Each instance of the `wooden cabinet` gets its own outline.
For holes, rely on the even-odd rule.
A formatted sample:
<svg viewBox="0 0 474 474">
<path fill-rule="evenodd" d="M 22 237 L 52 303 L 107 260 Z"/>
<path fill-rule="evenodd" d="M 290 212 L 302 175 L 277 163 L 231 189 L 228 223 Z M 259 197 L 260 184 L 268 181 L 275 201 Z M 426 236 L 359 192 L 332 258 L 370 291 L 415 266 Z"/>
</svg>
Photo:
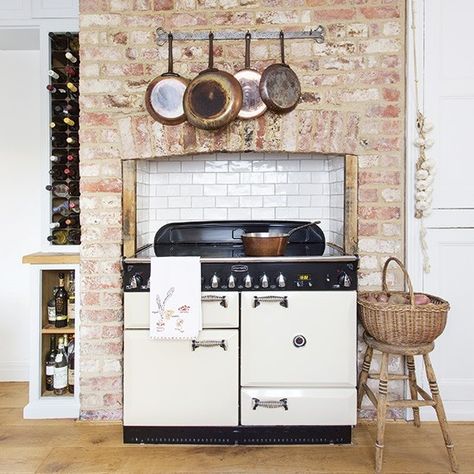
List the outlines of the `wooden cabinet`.
<svg viewBox="0 0 474 474">
<path fill-rule="evenodd" d="M 75 339 L 75 366 L 79 368 L 79 318 L 80 298 L 79 285 L 75 284 L 75 322 L 63 328 L 57 328 L 48 323 L 48 301 L 51 297 L 54 288 L 58 283 L 58 275 L 61 271 L 66 276 L 65 287 L 68 288 L 68 282 L 70 272 L 74 272 L 74 281 L 79 282 L 79 255 L 65 255 L 65 260 L 71 262 L 76 261 L 76 263 L 57 263 L 59 255 L 36 254 L 24 258 L 23 263 L 31 263 L 30 293 L 31 306 L 30 315 L 30 348 L 29 404 L 24 408 L 24 418 L 77 418 L 79 414 L 79 380 L 78 371 L 75 371 L 74 394 L 68 393 L 58 396 L 51 391 L 46 390 L 45 358 L 49 350 L 51 337 L 57 337 L 66 335 L 69 340 L 73 335 Z"/>
</svg>

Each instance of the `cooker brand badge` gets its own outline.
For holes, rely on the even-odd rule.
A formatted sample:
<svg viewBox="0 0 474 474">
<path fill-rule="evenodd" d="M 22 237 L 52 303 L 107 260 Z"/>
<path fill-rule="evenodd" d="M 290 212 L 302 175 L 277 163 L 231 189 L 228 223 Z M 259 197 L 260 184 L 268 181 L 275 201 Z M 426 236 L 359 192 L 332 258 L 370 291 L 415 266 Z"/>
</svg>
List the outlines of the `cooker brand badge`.
<svg viewBox="0 0 474 474">
<path fill-rule="evenodd" d="M 231 271 L 234 272 L 239 273 L 243 272 L 247 272 L 248 271 L 248 267 L 247 265 L 237 264 L 238 265 L 234 265 L 231 267 Z"/>
</svg>

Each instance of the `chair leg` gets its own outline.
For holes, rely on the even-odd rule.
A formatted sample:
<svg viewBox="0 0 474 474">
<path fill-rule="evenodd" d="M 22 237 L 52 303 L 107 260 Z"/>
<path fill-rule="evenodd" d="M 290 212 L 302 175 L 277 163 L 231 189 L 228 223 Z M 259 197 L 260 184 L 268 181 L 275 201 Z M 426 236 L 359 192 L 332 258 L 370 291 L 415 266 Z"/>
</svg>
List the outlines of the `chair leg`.
<svg viewBox="0 0 474 474">
<path fill-rule="evenodd" d="M 409 380 L 411 399 L 416 400 L 418 399 L 417 384 L 415 369 L 414 357 L 410 355 L 407 358 L 407 364 L 409 376 Z M 418 428 L 420 425 L 420 415 L 418 407 L 413 407 L 414 425 Z"/>
<path fill-rule="evenodd" d="M 367 383 L 368 375 L 372 359 L 373 353 L 373 348 L 368 345 L 365 353 L 361 371 L 359 376 L 358 385 L 358 389 L 357 408 L 360 409 L 365 392 L 363 385 Z"/>
<path fill-rule="evenodd" d="M 431 364 L 430 358 L 428 354 L 423 355 L 426 373 L 428 380 L 433 400 L 435 403 L 434 407 L 436 412 L 443 436 L 451 466 L 453 472 L 458 472 L 458 465 L 454 450 L 454 445 L 448 431 L 448 424 L 442 400 L 439 391 L 434 370 Z"/>
<path fill-rule="evenodd" d="M 382 356 L 380 376 L 379 387 L 379 393 L 377 409 L 377 428 L 375 460 L 376 467 L 375 472 L 378 473 L 382 472 L 385 427 L 386 419 L 386 407 L 388 387 L 388 362 L 389 354 L 384 352 L 383 351 Z"/>
</svg>

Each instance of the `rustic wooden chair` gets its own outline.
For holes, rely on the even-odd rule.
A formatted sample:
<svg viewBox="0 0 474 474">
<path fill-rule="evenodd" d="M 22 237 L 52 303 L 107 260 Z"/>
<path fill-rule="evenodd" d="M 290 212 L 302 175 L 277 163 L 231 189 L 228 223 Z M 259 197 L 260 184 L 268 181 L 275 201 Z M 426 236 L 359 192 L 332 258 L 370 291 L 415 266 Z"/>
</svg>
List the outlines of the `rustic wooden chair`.
<svg viewBox="0 0 474 474">
<path fill-rule="evenodd" d="M 391 408 L 413 408 L 414 426 L 420 427 L 420 421 L 419 406 L 431 406 L 435 409 L 444 439 L 451 466 L 452 471 L 457 472 L 458 466 L 454 451 L 454 445 L 449 434 L 446 416 L 433 368 L 429 356 L 434 347 L 434 343 L 423 344 L 415 346 L 389 345 L 376 340 L 365 333 L 364 338 L 367 346 L 358 385 L 358 408 L 360 409 L 362 400 L 365 393 L 377 409 L 377 428 L 375 461 L 377 474 L 382 471 L 385 426 L 386 422 L 386 409 Z M 409 381 L 411 399 L 395 400 L 387 400 L 388 384 L 389 380 L 405 380 Z M 417 384 L 414 359 L 418 355 L 422 355 L 431 392 L 431 396 Z M 388 374 L 388 362 L 390 354 L 405 356 L 409 375 Z M 374 349 L 381 352 L 382 356 L 380 373 L 369 373 Z M 378 398 L 367 385 L 368 378 L 379 379 Z M 418 393 L 422 399 L 418 400 Z"/>
</svg>

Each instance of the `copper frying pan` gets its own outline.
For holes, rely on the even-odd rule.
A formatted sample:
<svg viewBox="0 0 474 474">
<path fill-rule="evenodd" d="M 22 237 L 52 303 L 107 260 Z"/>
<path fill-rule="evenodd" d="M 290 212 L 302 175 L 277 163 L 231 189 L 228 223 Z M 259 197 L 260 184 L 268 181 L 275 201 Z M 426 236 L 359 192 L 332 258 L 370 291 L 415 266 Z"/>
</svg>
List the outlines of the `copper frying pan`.
<svg viewBox="0 0 474 474">
<path fill-rule="evenodd" d="M 183 105 L 185 113 L 189 123 L 200 129 L 213 130 L 224 127 L 236 118 L 241 108 L 243 96 L 241 87 L 237 79 L 230 73 L 214 68 L 213 59 L 213 40 L 214 36 L 212 32 L 209 35 L 209 66 L 190 82 L 186 90 L 183 99 Z"/>
<path fill-rule="evenodd" d="M 299 80 L 295 72 L 285 63 L 284 52 L 284 33 L 280 30 L 280 35 L 281 63 L 277 64 L 273 64 L 267 67 L 262 74 L 259 88 L 262 99 L 269 109 L 278 113 L 287 113 L 294 109 L 298 103 L 301 95 L 301 88 Z"/>
<path fill-rule="evenodd" d="M 171 33 L 168 36 L 168 71 L 155 79 L 148 85 L 145 96 L 145 104 L 148 111 L 155 120 L 166 125 L 175 125 L 184 122 L 186 118 L 183 107 L 183 99 L 184 93 L 189 81 L 173 72 L 173 54 L 172 49 L 173 37 Z"/>
<path fill-rule="evenodd" d="M 243 94 L 243 102 L 238 117 L 246 120 L 256 118 L 263 114 L 267 109 L 267 107 L 261 98 L 259 88 L 261 78 L 261 74 L 257 71 L 250 68 L 250 47 L 251 35 L 248 31 L 245 36 L 245 68 L 234 74 L 234 76 L 239 82 L 242 88 Z"/>
</svg>

